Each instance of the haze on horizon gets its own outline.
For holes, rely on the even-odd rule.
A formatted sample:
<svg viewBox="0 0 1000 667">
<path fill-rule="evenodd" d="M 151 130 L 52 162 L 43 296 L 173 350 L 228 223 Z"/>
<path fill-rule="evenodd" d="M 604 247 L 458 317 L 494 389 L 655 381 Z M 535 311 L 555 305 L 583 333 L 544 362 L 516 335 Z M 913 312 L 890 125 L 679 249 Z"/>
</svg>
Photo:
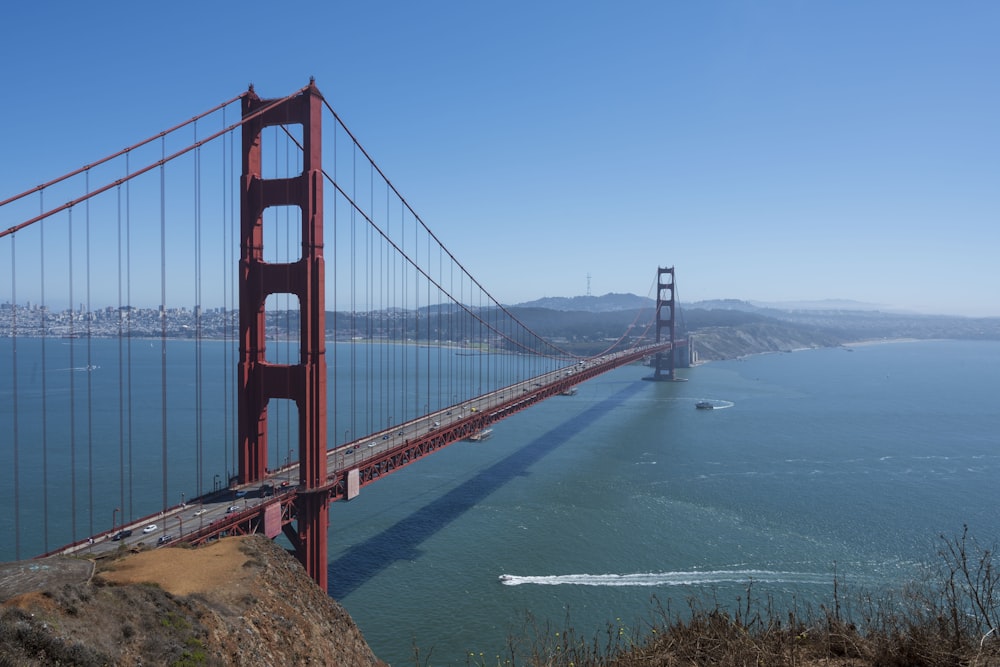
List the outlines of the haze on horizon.
<svg viewBox="0 0 1000 667">
<path fill-rule="evenodd" d="M 102 157 L 243 91 L 251 81 L 263 97 L 282 96 L 306 84 L 310 76 L 400 192 L 473 276 L 502 303 L 514 304 L 554 295 L 622 293 L 651 294 L 657 265 L 676 267 L 678 296 L 683 302 L 731 298 L 775 303 L 845 299 L 918 313 L 1000 316 L 1000 219 L 1000 131 L 1000 80 L 993 71 L 1000 60 L 1000 5 L 984 0 L 949 5 L 919 1 L 808 3 L 681 2 L 476 4 L 448 0 L 430 5 L 399 2 L 345 6 L 317 4 L 288 12 L 251 0 L 230 15 L 228 6 L 180 2 L 167 12 L 114 0 L 96 7 L 69 4 L 54 13 L 42 4 L 8 7 L 1 49 L 8 100 L 0 125 L 0 200 Z M 17 300 L 31 299 L 22 280 Z"/>
</svg>

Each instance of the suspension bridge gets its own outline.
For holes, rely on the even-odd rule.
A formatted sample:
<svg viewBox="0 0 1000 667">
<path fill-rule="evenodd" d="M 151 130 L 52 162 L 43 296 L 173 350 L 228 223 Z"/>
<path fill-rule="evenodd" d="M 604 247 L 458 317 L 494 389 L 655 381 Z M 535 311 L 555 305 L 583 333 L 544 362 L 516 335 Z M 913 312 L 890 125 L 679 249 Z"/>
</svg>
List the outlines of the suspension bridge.
<svg viewBox="0 0 1000 667">
<path fill-rule="evenodd" d="M 685 365 L 687 345 L 676 338 L 674 268 L 656 269 L 654 310 L 596 353 L 543 338 L 494 298 L 431 231 L 312 83 L 283 98 L 261 99 L 253 88 L 161 133 L 0 202 L 0 253 L 10 265 L 0 278 L 0 454 L 5 475 L 1 529 L 14 547 L 7 558 L 77 552 L 96 555 L 131 544 L 201 543 L 225 535 L 256 533 L 286 538 L 311 577 L 327 590 L 328 503 L 356 497 L 362 488 L 458 441 L 484 439 L 495 423 L 548 398 L 574 394 L 576 384 L 620 366 L 650 358 L 652 380 L 672 380 L 676 365 Z"/>
</svg>

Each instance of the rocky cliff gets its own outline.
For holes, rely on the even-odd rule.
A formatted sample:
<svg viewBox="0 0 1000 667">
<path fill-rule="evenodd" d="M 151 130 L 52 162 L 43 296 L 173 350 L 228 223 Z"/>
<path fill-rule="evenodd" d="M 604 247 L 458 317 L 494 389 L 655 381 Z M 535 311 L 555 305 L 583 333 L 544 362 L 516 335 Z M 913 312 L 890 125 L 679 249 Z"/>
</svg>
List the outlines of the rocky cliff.
<svg viewBox="0 0 1000 667">
<path fill-rule="evenodd" d="M 79 568 L 79 562 L 41 561 L 20 564 L 22 570 L 35 575 L 7 577 L 21 586 L 21 592 L 8 587 L 0 609 L 0 665 L 58 664 L 63 665 L 329 665 L 367 667 L 381 666 L 347 612 L 310 581 L 300 564 L 271 541 L 262 537 L 227 538 L 204 548 L 169 548 L 137 553 L 91 568 Z"/>
</svg>

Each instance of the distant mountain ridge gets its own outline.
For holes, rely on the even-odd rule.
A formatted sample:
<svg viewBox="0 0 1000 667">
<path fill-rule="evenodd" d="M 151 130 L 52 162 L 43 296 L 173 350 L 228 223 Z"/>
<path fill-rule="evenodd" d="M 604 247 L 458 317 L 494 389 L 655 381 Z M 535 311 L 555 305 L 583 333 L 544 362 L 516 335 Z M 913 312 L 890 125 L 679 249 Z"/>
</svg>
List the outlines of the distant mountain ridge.
<svg viewBox="0 0 1000 667">
<path fill-rule="evenodd" d="M 775 302 L 748 301 L 736 299 L 715 299 L 681 304 L 684 308 L 712 310 L 736 310 L 753 312 L 772 311 L 860 311 L 865 312 L 876 311 L 887 312 L 886 307 L 876 304 L 840 299 L 830 299 L 814 301 Z M 519 308 L 541 308 L 563 312 L 572 311 L 597 313 L 639 309 L 655 307 L 655 299 L 644 297 L 629 293 L 608 293 L 601 296 L 547 297 L 514 305 Z"/>
<path fill-rule="evenodd" d="M 541 308 L 558 311 L 572 311 L 597 313 L 639 309 L 655 307 L 656 302 L 652 299 L 631 294 L 609 293 L 601 296 L 547 297 L 515 305 L 520 308 Z"/>
<path fill-rule="evenodd" d="M 774 303 L 751 302 L 734 299 L 720 299 L 681 304 L 678 310 L 677 331 L 679 335 L 692 335 L 700 360 L 735 358 L 750 354 L 842 345 L 859 341 L 907 338 L 928 339 L 1000 340 L 1000 318 L 975 318 L 941 315 L 927 315 L 881 310 L 873 304 L 842 300 Z M 517 317 L 540 335 L 574 345 L 577 352 L 590 354 L 627 328 L 641 331 L 655 323 L 655 300 L 628 294 L 609 294 L 600 297 L 548 298 L 510 307 Z"/>
<path fill-rule="evenodd" d="M 842 299 L 833 299 L 802 301 L 770 302 L 754 301 L 746 301 L 735 299 L 715 299 L 696 302 L 682 305 L 692 308 L 754 311 L 781 311 L 786 312 L 807 310 L 812 311 L 851 311 L 868 312 L 872 311 L 887 312 L 903 312 L 883 305 Z"/>
</svg>

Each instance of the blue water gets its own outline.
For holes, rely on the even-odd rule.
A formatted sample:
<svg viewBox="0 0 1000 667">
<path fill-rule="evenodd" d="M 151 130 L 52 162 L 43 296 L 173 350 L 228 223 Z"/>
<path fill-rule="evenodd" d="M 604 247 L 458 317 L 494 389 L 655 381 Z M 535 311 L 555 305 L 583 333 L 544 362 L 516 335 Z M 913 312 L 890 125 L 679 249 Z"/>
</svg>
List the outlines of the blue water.
<svg viewBox="0 0 1000 667">
<path fill-rule="evenodd" d="M 687 383 L 657 384 L 641 381 L 647 370 L 631 366 L 586 383 L 576 397 L 554 399 L 500 424 L 488 443 L 464 444 L 367 490 L 356 500 L 332 507 L 331 580 L 334 593 L 356 620 L 378 656 L 395 664 L 411 663 L 413 642 L 436 664 L 461 664 L 469 654 L 502 655 L 507 635 L 520 629 L 529 610 L 536 620 L 591 636 L 618 618 L 631 628 L 650 610 L 652 597 L 681 609 L 690 595 L 735 604 L 752 578 L 754 595 L 788 601 L 830 601 L 835 570 L 842 585 L 869 588 L 899 585 L 919 578 L 925 565 L 935 561 L 941 534 L 955 536 L 965 524 L 986 545 L 998 540 L 1000 449 L 1000 343 L 919 342 L 779 354 L 705 365 L 682 372 Z M 727 407 L 710 411 L 693 408 L 702 399 Z M 501 585 L 500 573 L 514 578 Z"/>
<path fill-rule="evenodd" d="M 752 579 L 754 595 L 782 600 L 829 600 L 834 572 L 846 586 L 894 586 L 916 579 L 936 557 L 941 535 L 957 535 L 965 524 L 981 543 L 1000 541 L 1000 343 L 937 341 L 887 344 L 759 356 L 679 371 L 687 383 L 644 383 L 647 368 L 627 367 L 582 384 L 576 397 L 556 397 L 498 424 L 488 442 L 457 444 L 365 489 L 357 499 L 331 506 L 330 575 L 332 594 L 346 607 L 379 657 L 393 664 L 410 664 L 413 643 L 435 664 L 464 664 L 467 654 L 502 655 L 508 633 L 519 632 L 527 611 L 541 624 L 570 625 L 586 637 L 618 619 L 631 627 L 647 614 L 652 596 L 681 608 L 689 596 L 735 602 Z M 155 382 L 148 401 L 137 396 L 134 422 L 149 427 L 152 446 L 135 452 L 135 467 L 150 477 L 151 499 L 137 491 L 133 511 L 150 510 L 186 491 L 184 470 L 195 457 L 197 434 L 182 415 L 170 419 L 171 432 L 191 434 L 166 453 L 171 473 L 166 493 L 161 490 L 160 394 Z M 48 456 L 48 493 L 24 496 L 25 487 L 36 487 L 42 464 L 36 441 L 20 437 L 21 556 L 40 551 L 40 505 L 49 504 L 50 547 L 69 541 L 54 509 L 66 506 L 67 471 L 60 457 Z M 117 419 L 93 441 L 95 470 L 77 474 L 78 533 L 86 534 L 88 474 L 95 476 L 95 521 L 102 529 L 121 500 Z M 1 502 L 13 507 L 9 401 L 0 410 Z M 200 475 L 204 488 L 233 464 L 225 451 L 208 456 Z M 0 535 L 13 535 L 12 512 L 0 517 Z M 76 374 L 95 382 L 113 363 Z M 19 378 L 32 372 L 19 347 Z M 0 556 L 13 559 L 14 544 L 3 541 Z M 59 427 L 48 432 L 49 448 L 58 446 Z M 717 410 L 695 410 L 700 400 L 714 401 Z M 21 431 L 38 416 L 19 413 Z M 0 340 L 0 369 L 11 355 Z M 116 370 L 106 391 L 119 391 Z M 223 376 L 215 360 L 205 374 Z M 18 392 L 34 391 L 24 379 Z"/>
</svg>

